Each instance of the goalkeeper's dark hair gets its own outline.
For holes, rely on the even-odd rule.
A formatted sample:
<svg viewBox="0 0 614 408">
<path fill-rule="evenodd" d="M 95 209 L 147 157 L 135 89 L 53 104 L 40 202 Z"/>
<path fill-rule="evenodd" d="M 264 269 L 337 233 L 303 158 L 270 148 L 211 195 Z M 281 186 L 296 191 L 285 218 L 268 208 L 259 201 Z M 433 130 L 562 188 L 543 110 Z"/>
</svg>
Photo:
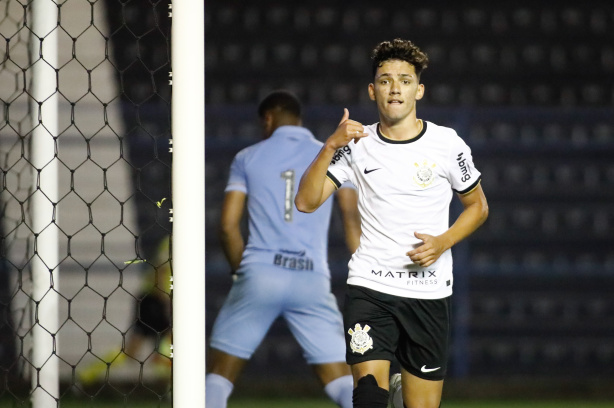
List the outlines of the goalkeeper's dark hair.
<svg viewBox="0 0 614 408">
<path fill-rule="evenodd" d="M 398 60 L 405 61 L 414 66 L 416 74 L 419 78 L 423 70 L 427 68 L 429 61 L 427 54 L 420 50 L 420 48 L 408 40 L 403 40 L 399 38 L 390 41 L 386 41 L 382 42 L 375 47 L 371 53 L 372 65 L 372 74 L 374 78 L 378 68 L 385 62 L 389 60 Z"/>
<path fill-rule="evenodd" d="M 267 95 L 260 103 L 258 109 L 258 115 L 262 118 L 267 111 L 276 110 L 291 114 L 299 118 L 301 117 L 301 104 L 297 96 L 292 92 L 285 90 L 276 90 Z"/>
</svg>

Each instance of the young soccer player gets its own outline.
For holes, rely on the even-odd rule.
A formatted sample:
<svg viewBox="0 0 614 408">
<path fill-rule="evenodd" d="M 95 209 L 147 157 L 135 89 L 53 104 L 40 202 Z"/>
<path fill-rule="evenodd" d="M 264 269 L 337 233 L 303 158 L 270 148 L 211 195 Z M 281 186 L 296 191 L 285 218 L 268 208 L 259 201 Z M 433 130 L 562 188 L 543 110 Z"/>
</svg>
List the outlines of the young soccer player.
<svg viewBox="0 0 614 408">
<path fill-rule="evenodd" d="M 301 105 L 294 95 L 286 91 L 275 91 L 263 99 L 258 110 L 266 139 L 243 150 L 233 159 L 221 216 L 221 240 L 225 254 L 236 277 L 230 292 L 214 324 L 210 342 L 209 367 L 206 383 L 206 407 L 211 408 L 226 407 L 228 398 L 233 389 L 235 381 L 277 317 L 282 316 L 302 348 L 307 362 L 311 365 L 329 397 L 343 408 L 351 408 L 353 383 L 349 368 L 346 363 L 342 317 L 330 286 L 330 275 L 327 259 L 327 242 L 332 200 L 327 200 L 315 214 L 304 214 L 295 210 L 294 201 L 299 178 L 322 145 L 309 130 L 301 126 Z M 342 212 L 348 246 L 352 253 L 358 245 L 361 230 L 354 186 L 340 189 L 337 196 Z M 246 246 L 241 234 L 240 221 L 247 205 L 249 237 Z"/>
<path fill-rule="evenodd" d="M 428 56 L 410 41 L 397 39 L 380 43 L 373 51 L 373 82 L 368 87 L 369 96 L 377 105 L 380 122 L 369 126 L 350 119 L 347 108 L 338 127 L 328 139 L 302 178 L 295 202 L 300 211 L 313 212 L 344 182 L 351 181 L 358 189 L 362 231 L 359 247 L 349 263 L 348 287 L 344 309 L 344 322 L 346 333 L 346 358 L 351 367 L 355 385 L 353 399 L 355 408 L 384 408 L 389 401 L 390 360 L 397 358 L 401 366 L 403 402 L 409 408 L 437 408 L 440 403 L 447 364 L 450 332 L 450 299 L 453 284 L 451 247 L 474 232 L 487 218 L 488 206 L 480 184 L 481 173 L 474 167 L 470 149 L 454 130 L 417 118 L 416 105 L 426 90 L 419 77 L 428 64 Z M 465 209 L 449 227 L 449 207 L 454 191 Z"/>
</svg>

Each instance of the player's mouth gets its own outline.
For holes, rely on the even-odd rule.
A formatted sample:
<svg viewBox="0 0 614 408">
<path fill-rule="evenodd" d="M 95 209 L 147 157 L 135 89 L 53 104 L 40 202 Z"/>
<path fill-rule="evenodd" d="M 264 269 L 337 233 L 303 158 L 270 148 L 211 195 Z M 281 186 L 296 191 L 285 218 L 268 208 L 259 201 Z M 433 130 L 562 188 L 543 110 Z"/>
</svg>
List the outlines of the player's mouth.
<svg viewBox="0 0 614 408">
<path fill-rule="evenodd" d="M 392 100 L 388 100 L 388 104 L 391 105 L 398 105 L 403 104 L 403 102 L 402 100 L 394 99 L 390 99 Z"/>
</svg>

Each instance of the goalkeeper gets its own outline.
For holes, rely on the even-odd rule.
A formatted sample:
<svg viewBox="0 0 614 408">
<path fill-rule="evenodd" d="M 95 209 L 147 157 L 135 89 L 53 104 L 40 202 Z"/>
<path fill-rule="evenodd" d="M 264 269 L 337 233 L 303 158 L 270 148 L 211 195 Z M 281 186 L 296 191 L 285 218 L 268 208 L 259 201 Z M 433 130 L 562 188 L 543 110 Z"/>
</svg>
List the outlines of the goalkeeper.
<svg viewBox="0 0 614 408">
<path fill-rule="evenodd" d="M 225 254 L 236 277 L 230 292 L 214 324 L 210 341 L 209 366 L 206 382 L 206 407 L 211 408 L 224 408 L 239 375 L 277 317 L 283 317 L 329 397 L 342 408 L 351 408 L 353 383 L 349 368 L 345 362 L 345 349 L 341 315 L 330 285 L 330 274 L 327 259 L 327 238 L 333 200 L 326 201 L 319 210 L 312 214 L 299 213 L 293 205 L 299 178 L 323 145 L 301 123 L 301 104 L 294 95 L 285 91 L 274 91 L 261 101 L 258 111 L 266 139 L 239 152 L 232 163 L 221 215 L 221 240 Z M 352 252 L 357 248 L 360 232 L 356 189 L 345 187 L 339 189 L 336 195 L 342 211 L 348 246 Z M 239 225 L 246 206 L 249 217 L 249 237 L 245 246 Z"/>
</svg>

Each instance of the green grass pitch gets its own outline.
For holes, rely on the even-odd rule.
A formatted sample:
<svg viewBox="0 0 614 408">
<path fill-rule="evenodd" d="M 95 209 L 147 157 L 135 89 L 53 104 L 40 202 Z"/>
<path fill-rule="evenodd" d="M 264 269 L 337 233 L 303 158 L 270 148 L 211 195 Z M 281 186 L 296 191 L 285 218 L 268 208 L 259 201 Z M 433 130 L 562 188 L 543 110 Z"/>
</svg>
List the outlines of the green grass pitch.
<svg viewBox="0 0 614 408">
<path fill-rule="evenodd" d="M 541 401 L 527 400 L 505 401 L 486 400 L 474 401 L 444 401 L 440 404 L 442 408 L 614 408 L 614 401 L 590 402 L 592 401 Z M 335 408 L 336 405 L 325 399 L 299 399 L 295 400 L 291 399 L 258 399 L 254 400 L 248 399 L 231 399 L 229 401 L 228 408 Z"/>
<path fill-rule="evenodd" d="M 530 400 L 501 401 L 495 400 L 448 400 L 443 400 L 441 408 L 614 408 L 614 401 L 550 400 L 546 401 Z M 296 399 L 284 398 L 230 398 L 228 408 L 336 408 L 337 406 L 325 398 L 300 398 Z M 126 402 L 119 400 L 115 401 L 108 399 L 100 401 L 87 401 L 75 399 L 60 402 L 59 408 L 119 408 L 123 407 L 136 408 L 172 408 L 172 403 L 168 401 L 160 401 L 134 400 Z M 0 402 L 0 408 L 29 407 L 28 404 L 16 404 L 3 398 Z"/>
</svg>

